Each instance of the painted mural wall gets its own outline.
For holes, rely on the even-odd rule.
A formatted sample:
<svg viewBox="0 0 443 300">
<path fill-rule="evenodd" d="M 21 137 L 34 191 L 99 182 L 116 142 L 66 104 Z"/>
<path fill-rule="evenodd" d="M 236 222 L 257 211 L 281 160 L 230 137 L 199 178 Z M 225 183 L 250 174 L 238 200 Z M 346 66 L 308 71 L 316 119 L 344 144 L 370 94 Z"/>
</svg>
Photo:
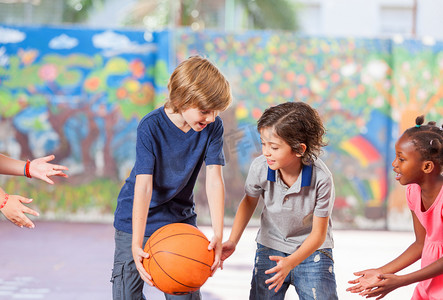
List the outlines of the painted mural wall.
<svg viewBox="0 0 443 300">
<path fill-rule="evenodd" d="M 0 152 L 25 159 L 55 153 L 58 161 L 70 167 L 70 179 L 51 187 L 21 178 L 1 178 L 0 184 L 7 190 L 34 197 L 37 209 L 47 218 L 94 220 L 111 220 L 119 189 L 134 163 L 136 123 L 145 114 L 164 101 L 168 76 L 177 63 L 194 54 L 205 56 L 215 63 L 230 81 L 235 99 L 232 107 L 222 114 L 225 126 L 225 152 L 227 163 L 224 169 L 226 188 L 226 215 L 228 224 L 243 194 L 243 185 L 251 160 L 260 154 L 259 136 L 256 130 L 256 122 L 266 107 L 287 101 L 305 101 L 318 110 L 327 129 L 328 144 L 322 156 L 334 175 L 337 196 L 334 211 L 335 226 L 341 228 L 410 229 L 410 218 L 403 195 L 405 190 L 393 179 L 391 163 L 396 139 L 403 130 L 412 125 L 416 115 L 425 114 L 429 120 L 443 122 L 443 43 L 426 44 L 415 40 L 396 41 L 387 39 L 341 39 L 302 37 L 292 33 L 265 31 L 230 33 L 212 31 L 196 32 L 184 30 L 147 33 L 139 31 L 95 30 L 72 28 L 40 28 L 0 26 Z M 194 191 L 201 223 L 209 221 L 202 172 Z"/>
<path fill-rule="evenodd" d="M 90 30 L 78 28 L 14 27 L 1 26 L 0 32 L 0 151 L 4 154 L 23 159 L 32 158 L 54 153 L 57 162 L 69 166 L 69 180 L 58 180 L 57 186 L 49 186 L 22 178 L 2 178 L 0 183 L 5 190 L 35 198 L 37 209 L 47 218 L 98 220 L 104 218 L 111 219 L 120 187 L 132 168 L 135 157 L 135 134 L 139 119 L 154 108 L 157 101 L 163 101 L 169 74 L 169 32 L 149 33 L 137 31 Z"/>
</svg>

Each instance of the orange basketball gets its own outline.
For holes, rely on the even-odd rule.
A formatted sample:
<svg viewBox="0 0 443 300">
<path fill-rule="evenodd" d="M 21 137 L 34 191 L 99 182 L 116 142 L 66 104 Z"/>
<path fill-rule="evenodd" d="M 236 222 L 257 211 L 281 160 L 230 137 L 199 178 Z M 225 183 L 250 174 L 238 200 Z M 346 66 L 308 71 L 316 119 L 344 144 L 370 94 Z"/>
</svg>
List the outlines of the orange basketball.
<svg viewBox="0 0 443 300">
<path fill-rule="evenodd" d="M 151 276 L 153 282 L 157 288 L 166 293 L 176 295 L 183 295 L 198 290 L 206 281 L 211 273 L 211 267 L 214 261 L 214 250 L 208 251 L 209 241 L 201 231 L 192 225 L 181 223 L 173 223 L 162 227 L 153 233 L 145 245 L 144 251 L 150 254 L 149 258 L 143 260 L 143 265 L 146 270 Z"/>
</svg>

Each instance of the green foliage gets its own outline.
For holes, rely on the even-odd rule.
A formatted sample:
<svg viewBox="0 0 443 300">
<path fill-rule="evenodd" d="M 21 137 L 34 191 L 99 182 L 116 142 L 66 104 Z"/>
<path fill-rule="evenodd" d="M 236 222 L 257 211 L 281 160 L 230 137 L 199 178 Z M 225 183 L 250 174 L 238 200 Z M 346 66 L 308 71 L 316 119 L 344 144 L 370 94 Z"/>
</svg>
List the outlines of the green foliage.
<svg viewBox="0 0 443 300">
<path fill-rule="evenodd" d="M 89 17 L 89 12 L 93 9 L 97 9 L 101 8 L 106 0 L 67 0 L 65 2 L 63 14 L 63 21 L 70 23 L 77 23 L 85 21 Z"/>
<path fill-rule="evenodd" d="M 223 24 L 217 24 L 215 18 L 204 20 L 205 16 L 218 14 L 214 11 L 206 11 L 202 9 L 203 5 L 203 1 L 195 0 L 170 0 L 158 1 L 154 4 L 147 4 L 145 0 L 140 0 L 133 11 L 125 17 L 124 25 L 138 25 L 148 27 L 151 29 L 156 29 L 163 28 L 170 24 L 171 18 L 177 19 L 177 26 L 184 26 L 189 27 L 194 23 L 202 20 L 206 23 L 206 27 L 223 27 Z M 244 8 L 246 15 L 252 19 L 252 29 L 270 29 L 296 31 L 298 27 L 296 6 L 288 0 L 232 0 Z M 172 9 L 177 8 L 177 12 L 178 16 L 174 16 Z M 193 16 L 193 11 L 199 11 L 199 16 Z M 223 4 L 218 6 L 222 8 Z M 246 28 L 251 28 L 247 25 Z"/>
<path fill-rule="evenodd" d="M 288 0 L 275 0 L 271 1 L 267 0 L 239 0 L 249 15 L 252 19 L 254 29 L 266 29 L 283 30 L 296 31 L 298 27 L 295 8 Z"/>
<path fill-rule="evenodd" d="M 192 23 L 194 19 L 191 14 L 193 10 L 197 7 L 199 1 L 197 0 L 181 0 L 181 5 L 180 9 L 181 15 L 180 14 L 181 24 L 179 25 L 186 26 L 190 26 Z"/>
</svg>

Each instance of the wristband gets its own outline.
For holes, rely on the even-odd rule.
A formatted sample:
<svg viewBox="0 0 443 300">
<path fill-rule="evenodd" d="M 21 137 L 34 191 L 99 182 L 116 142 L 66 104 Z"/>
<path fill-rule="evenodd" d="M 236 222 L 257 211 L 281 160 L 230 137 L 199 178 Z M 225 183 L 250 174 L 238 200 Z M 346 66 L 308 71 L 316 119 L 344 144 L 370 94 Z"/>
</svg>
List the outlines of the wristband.
<svg viewBox="0 0 443 300">
<path fill-rule="evenodd" d="M 30 167 L 30 160 L 28 159 L 25 166 L 25 173 L 26 177 L 31 178 L 32 178 L 30 174 L 30 169 L 29 171 Z"/>
<path fill-rule="evenodd" d="M 9 196 L 6 192 L 5 194 L 5 198 L 4 202 L 0 205 L 0 209 L 2 209 L 6 204 L 9 198 Z"/>
</svg>

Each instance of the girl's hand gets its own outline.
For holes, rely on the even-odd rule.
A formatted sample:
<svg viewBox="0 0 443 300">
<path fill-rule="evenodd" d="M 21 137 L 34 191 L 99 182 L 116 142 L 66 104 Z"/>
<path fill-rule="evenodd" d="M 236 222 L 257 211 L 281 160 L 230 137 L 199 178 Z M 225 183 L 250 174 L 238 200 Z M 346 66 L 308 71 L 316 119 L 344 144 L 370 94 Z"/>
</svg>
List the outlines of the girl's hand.
<svg viewBox="0 0 443 300">
<path fill-rule="evenodd" d="M 213 265 L 211 267 L 211 272 L 212 270 L 211 276 L 213 276 L 218 267 L 220 267 L 221 262 L 220 257 L 221 259 L 222 249 L 222 243 L 220 239 L 214 236 L 211 241 L 208 247 L 208 249 L 210 252 L 213 248 L 215 252 L 215 256 Z"/>
<path fill-rule="evenodd" d="M 377 283 L 368 285 L 366 290 L 359 294 L 362 296 L 366 296 L 366 298 L 377 297 L 376 300 L 381 299 L 389 293 L 394 290 L 404 285 L 404 282 L 401 276 L 399 276 L 392 274 L 380 274 L 376 277 L 380 280 Z"/>
<path fill-rule="evenodd" d="M 356 272 L 353 274 L 356 276 L 360 276 L 359 278 L 352 280 L 351 280 L 347 282 L 351 284 L 355 284 L 355 285 L 345 290 L 354 293 L 360 293 L 369 288 L 369 286 L 374 285 L 372 284 L 377 284 L 381 280 L 377 277 L 379 276 L 381 272 L 377 269 L 369 269 L 364 271 Z"/>
<path fill-rule="evenodd" d="M 223 264 L 224 260 L 225 260 L 232 255 L 236 248 L 236 244 L 233 242 L 229 240 L 222 244 L 222 248 L 221 259 L 220 268 L 223 269 Z"/>
<path fill-rule="evenodd" d="M 42 180 L 50 184 L 54 184 L 55 183 L 48 177 L 53 176 L 67 177 L 69 176 L 62 172 L 69 169 L 65 166 L 47 163 L 55 158 L 54 155 L 50 155 L 45 157 L 35 159 L 30 162 L 29 168 L 29 172 L 31 176 Z"/>
<path fill-rule="evenodd" d="M 283 257 L 277 256 L 269 256 L 269 259 L 278 262 L 276 266 L 270 269 L 265 271 L 265 275 L 266 274 L 276 273 L 273 277 L 265 281 L 265 284 L 270 284 L 268 288 L 270 290 L 272 290 L 275 286 L 275 292 L 277 292 L 281 287 L 287 275 L 288 275 L 292 268 L 287 262 L 287 259 Z"/>
<path fill-rule="evenodd" d="M 39 216 L 39 213 L 22 204 L 23 203 L 27 204 L 32 202 L 32 200 L 18 195 L 9 195 L 9 198 L 5 206 L 0 210 L 5 216 L 6 218 L 16 225 L 20 227 L 34 228 L 35 226 L 31 220 L 24 214 L 31 214 L 29 215 Z"/>
<path fill-rule="evenodd" d="M 152 281 L 152 277 L 148 274 L 143 265 L 143 259 L 145 258 L 149 258 L 149 253 L 142 251 L 144 250 L 140 247 L 132 246 L 132 251 L 135 264 L 138 271 L 142 279 L 151 286 L 154 286 L 154 283 Z"/>
</svg>

